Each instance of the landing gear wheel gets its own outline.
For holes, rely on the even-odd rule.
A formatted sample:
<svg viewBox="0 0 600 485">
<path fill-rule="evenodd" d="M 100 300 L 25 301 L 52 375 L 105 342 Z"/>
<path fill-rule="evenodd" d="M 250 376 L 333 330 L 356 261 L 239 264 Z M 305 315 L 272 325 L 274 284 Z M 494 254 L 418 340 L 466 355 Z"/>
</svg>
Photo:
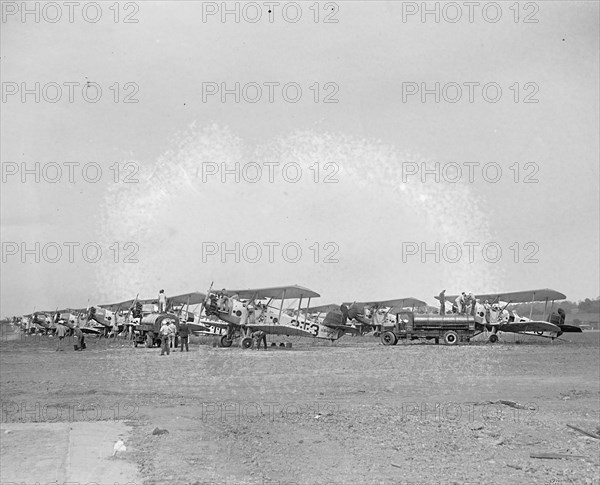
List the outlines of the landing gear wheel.
<svg viewBox="0 0 600 485">
<path fill-rule="evenodd" d="M 380 339 L 382 344 L 386 346 L 394 345 L 397 343 L 397 339 L 396 335 L 392 332 L 391 331 L 387 331 L 382 333 Z"/>
<path fill-rule="evenodd" d="M 220 347 L 224 347 L 227 348 L 232 346 L 233 341 L 228 339 L 226 335 L 223 335 L 219 340 L 219 345 Z"/>
<path fill-rule="evenodd" d="M 254 343 L 254 339 L 251 337 L 245 337 L 241 339 L 240 343 L 240 347 L 244 349 L 250 349 L 253 347 Z"/>
<path fill-rule="evenodd" d="M 145 341 L 145 345 L 147 348 L 151 348 L 153 345 L 153 337 L 149 334 L 147 334 L 146 337 Z"/>
<path fill-rule="evenodd" d="M 459 340 L 458 334 L 454 331 L 449 330 L 451 331 L 447 331 L 444 335 L 444 340 L 447 345 L 455 345 Z"/>
<path fill-rule="evenodd" d="M 489 341 L 491 343 L 496 343 L 498 340 L 498 336 L 496 334 L 492 334 L 491 336 L 490 334 Z"/>
</svg>

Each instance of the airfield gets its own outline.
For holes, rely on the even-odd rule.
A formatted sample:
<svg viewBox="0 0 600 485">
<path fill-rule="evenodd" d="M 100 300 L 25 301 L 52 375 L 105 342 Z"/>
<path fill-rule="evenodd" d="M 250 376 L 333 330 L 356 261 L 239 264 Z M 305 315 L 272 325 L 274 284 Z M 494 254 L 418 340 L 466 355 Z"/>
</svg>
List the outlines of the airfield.
<svg viewBox="0 0 600 485">
<path fill-rule="evenodd" d="M 62 352 L 55 352 L 55 338 L 30 336 L 4 330 L 0 344 L 2 402 L 1 483 L 48 483 L 225 484 L 595 484 L 600 484 L 600 440 L 567 427 L 567 423 L 594 434 L 600 434 L 600 332 L 594 331 L 568 335 L 554 342 L 524 335 L 504 335 L 497 345 L 479 341 L 453 346 L 413 342 L 384 347 L 377 338 L 346 336 L 333 344 L 300 337 L 291 339 L 293 348 L 270 347 L 265 351 L 213 347 L 210 337 L 193 337 L 189 353 L 174 352 L 161 358 L 159 348 L 134 348 L 128 341 L 87 338 L 88 350 L 75 353 L 69 337 Z M 113 444 L 121 437 L 128 449 L 113 456 Z M 560 459 L 534 458 L 551 454 L 570 455 Z"/>
</svg>

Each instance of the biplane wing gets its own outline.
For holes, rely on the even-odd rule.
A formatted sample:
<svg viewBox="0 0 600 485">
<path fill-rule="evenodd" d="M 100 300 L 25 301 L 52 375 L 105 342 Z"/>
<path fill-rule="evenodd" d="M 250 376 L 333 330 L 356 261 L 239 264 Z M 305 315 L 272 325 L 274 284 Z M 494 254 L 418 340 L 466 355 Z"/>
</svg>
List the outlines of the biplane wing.
<svg viewBox="0 0 600 485">
<path fill-rule="evenodd" d="M 134 299 L 130 299 L 122 302 L 96 305 L 98 307 L 109 310 L 112 312 L 114 312 L 120 309 L 130 309 L 133 304 L 135 300 Z"/>
<path fill-rule="evenodd" d="M 264 288 L 233 290 L 226 290 L 226 296 L 236 296 L 243 300 L 249 300 L 254 299 L 258 300 L 263 299 L 270 299 L 279 300 L 312 298 L 319 297 L 319 294 L 307 288 L 296 285 L 289 286 L 285 286 Z"/>
<path fill-rule="evenodd" d="M 536 333 L 541 335 L 543 332 L 560 334 L 561 328 L 551 323 L 542 321 L 527 321 L 525 322 L 515 322 L 502 324 L 498 326 L 498 330 L 502 332 L 518 333 L 531 332 Z"/>
<path fill-rule="evenodd" d="M 300 310 L 305 313 L 327 313 L 331 311 L 339 311 L 340 309 L 340 305 L 334 304 L 326 304 L 318 306 L 301 308 Z"/>
<path fill-rule="evenodd" d="M 174 305 L 183 305 L 187 304 L 194 305 L 199 304 L 204 302 L 206 298 L 206 294 L 198 291 L 186 293 L 173 296 L 167 298 L 167 307 L 170 307 Z"/>
<path fill-rule="evenodd" d="M 346 303 L 342 304 L 346 306 L 356 308 L 360 313 L 364 313 L 364 308 L 369 307 L 382 308 L 387 307 L 398 308 L 415 307 L 426 306 L 426 302 L 417 299 L 412 297 L 407 297 L 405 298 L 400 298 L 387 300 Z"/>
<path fill-rule="evenodd" d="M 541 301 L 547 301 L 562 300 L 566 299 L 566 295 L 555 290 L 544 288 L 546 289 L 528 290 L 521 291 L 481 294 L 474 294 L 475 298 L 481 301 L 488 300 L 490 303 L 499 301 L 509 303 L 527 303 Z M 452 302 L 460 295 L 446 295 L 445 300 Z M 434 297 L 439 301 L 439 296 Z"/>
</svg>

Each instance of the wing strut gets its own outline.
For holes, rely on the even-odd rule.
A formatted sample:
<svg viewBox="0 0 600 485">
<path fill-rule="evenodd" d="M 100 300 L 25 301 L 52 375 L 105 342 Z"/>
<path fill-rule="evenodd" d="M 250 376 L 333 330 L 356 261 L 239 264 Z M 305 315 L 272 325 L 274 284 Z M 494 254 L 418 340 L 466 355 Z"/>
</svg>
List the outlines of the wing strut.
<svg viewBox="0 0 600 485">
<path fill-rule="evenodd" d="M 278 323 L 282 322 L 281 321 L 281 317 L 283 309 L 284 302 L 285 300 L 285 296 L 286 290 L 284 289 L 283 291 L 281 305 L 279 311 L 278 319 Z"/>
</svg>

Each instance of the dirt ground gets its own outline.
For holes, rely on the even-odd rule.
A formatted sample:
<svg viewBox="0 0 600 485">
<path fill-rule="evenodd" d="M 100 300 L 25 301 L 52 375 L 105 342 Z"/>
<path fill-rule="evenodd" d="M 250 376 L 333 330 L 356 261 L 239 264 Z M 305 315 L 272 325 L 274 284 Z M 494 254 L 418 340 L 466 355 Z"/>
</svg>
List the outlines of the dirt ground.
<svg viewBox="0 0 600 485">
<path fill-rule="evenodd" d="M 531 337 L 507 337 L 497 345 L 478 342 L 455 346 L 413 343 L 384 348 L 375 338 L 345 337 L 334 344 L 296 338 L 291 349 L 269 347 L 268 351 L 214 348 L 210 339 L 194 338 L 189 352 L 160 356 L 160 349 L 132 348 L 128 342 L 88 339 L 88 350 L 76 353 L 69 341 L 62 352 L 55 351 L 56 341 L 50 337 L 25 337 L 4 332 L 0 344 L 2 419 L 2 482 L 33 483 L 34 478 L 18 461 L 24 446 L 37 455 L 41 464 L 46 457 L 33 433 L 24 434 L 19 444 L 11 423 L 44 423 L 121 422 L 129 431 L 122 437 L 128 450 L 111 459 L 138 467 L 126 480 L 146 484 L 463 484 L 600 484 L 600 441 L 569 428 L 567 424 L 600 434 L 600 333 L 566 334 L 567 341 L 552 341 Z M 536 452 L 574 455 L 565 459 L 531 458 Z M 106 460 L 112 448 L 89 459 Z M 48 482 L 55 480 L 49 466 Z M 104 483 L 101 475 L 92 481 Z"/>
</svg>

